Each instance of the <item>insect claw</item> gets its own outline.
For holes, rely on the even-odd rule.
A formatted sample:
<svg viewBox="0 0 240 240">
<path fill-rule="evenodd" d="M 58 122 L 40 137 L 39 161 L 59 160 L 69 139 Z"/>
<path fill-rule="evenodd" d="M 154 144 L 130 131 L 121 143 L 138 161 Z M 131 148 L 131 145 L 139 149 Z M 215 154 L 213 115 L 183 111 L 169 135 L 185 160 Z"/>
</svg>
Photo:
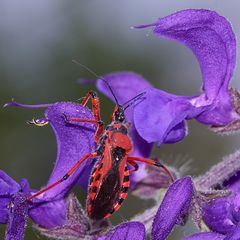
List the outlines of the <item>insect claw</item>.
<svg viewBox="0 0 240 240">
<path fill-rule="evenodd" d="M 33 125 L 40 127 L 47 125 L 49 123 L 47 119 L 44 118 L 38 119 L 33 118 L 32 120 L 25 121 L 28 123 L 26 124 Z"/>
<path fill-rule="evenodd" d="M 161 167 L 170 178 L 171 182 L 174 182 L 175 180 L 175 179 L 172 174 L 166 166 L 161 163 L 158 159 L 153 159 L 155 162 L 155 166 L 160 167 Z"/>
<path fill-rule="evenodd" d="M 61 114 L 61 115 L 66 123 L 70 123 L 69 122 L 68 116 L 64 113 Z"/>
<path fill-rule="evenodd" d="M 85 98 L 83 97 L 77 99 L 78 102 L 83 102 L 81 101 Z"/>
<path fill-rule="evenodd" d="M 105 123 L 101 120 L 100 119 L 97 123 L 101 126 L 105 125 L 103 124 Z"/>
<path fill-rule="evenodd" d="M 27 120 L 26 123 L 30 125 L 34 125 L 35 124 L 34 120 L 35 122 L 34 118 L 31 120 Z"/>
</svg>

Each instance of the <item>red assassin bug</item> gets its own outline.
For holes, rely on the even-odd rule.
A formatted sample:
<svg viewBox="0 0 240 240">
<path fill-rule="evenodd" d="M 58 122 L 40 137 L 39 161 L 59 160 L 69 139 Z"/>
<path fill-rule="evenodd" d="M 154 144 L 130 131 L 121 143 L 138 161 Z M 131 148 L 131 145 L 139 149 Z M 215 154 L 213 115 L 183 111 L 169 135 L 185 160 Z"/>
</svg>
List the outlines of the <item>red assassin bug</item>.
<svg viewBox="0 0 240 240">
<path fill-rule="evenodd" d="M 136 96 L 122 105 L 119 104 L 109 84 L 103 79 L 107 85 L 117 102 L 111 117 L 111 123 L 104 129 L 104 124 L 100 117 L 100 102 L 95 92 L 89 91 L 82 101 L 82 106 L 85 106 L 91 97 L 94 119 L 88 120 L 90 119 L 68 118 L 67 116 L 63 115 L 66 122 L 84 122 L 95 123 L 97 127 L 95 135 L 95 139 L 97 146 L 95 151 L 84 156 L 60 179 L 56 182 L 29 197 L 27 200 L 31 200 L 41 194 L 49 190 L 62 182 L 67 180 L 86 159 L 98 157 L 99 158 L 91 174 L 89 185 L 89 193 L 87 201 L 87 211 L 89 218 L 97 220 L 111 216 L 114 212 L 118 210 L 126 197 L 130 185 L 129 176 L 132 173 L 138 170 L 138 165 L 136 161 L 142 162 L 159 167 L 163 168 L 173 182 L 173 177 L 167 168 L 158 161 L 144 158 L 129 156 L 129 155 L 132 150 L 132 143 L 127 131 L 129 130 L 130 124 L 126 122 L 124 111 L 136 101 L 142 97 L 145 93 L 142 93 Z M 134 168 L 129 170 L 127 165 L 129 164 Z"/>
</svg>

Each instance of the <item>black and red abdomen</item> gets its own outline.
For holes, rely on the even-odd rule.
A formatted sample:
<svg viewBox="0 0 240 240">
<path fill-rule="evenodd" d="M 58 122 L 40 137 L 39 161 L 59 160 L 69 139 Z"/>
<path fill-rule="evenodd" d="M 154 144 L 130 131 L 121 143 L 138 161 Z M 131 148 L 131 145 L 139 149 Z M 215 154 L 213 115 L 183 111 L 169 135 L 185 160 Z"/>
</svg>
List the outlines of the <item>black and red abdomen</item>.
<svg viewBox="0 0 240 240">
<path fill-rule="evenodd" d="M 119 147 L 114 148 L 109 148 L 109 156 L 106 148 L 102 160 L 98 163 L 93 172 L 90 180 L 89 193 L 87 203 L 87 211 L 89 217 L 96 220 L 108 217 L 115 211 L 119 209 L 121 204 L 126 197 L 129 186 L 129 172 L 126 166 L 126 154 L 125 150 Z"/>
<path fill-rule="evenodd" d="M 108 213 L 112 212 L 114 204 L 117 200 L 119 197 L 120 185 L 119 176 L 115 171 L 111 170 L 110 171 L 104 178 L 102 182 L 97 191 L 98 191 L 96 195 L 93 199 L 89 195 L 88 204 L 88 214 L 90 218 L 95 219 L 101 219 L 105 217 Z M 94 190 L 93 188 L 89 191 Z"/>
</svg>

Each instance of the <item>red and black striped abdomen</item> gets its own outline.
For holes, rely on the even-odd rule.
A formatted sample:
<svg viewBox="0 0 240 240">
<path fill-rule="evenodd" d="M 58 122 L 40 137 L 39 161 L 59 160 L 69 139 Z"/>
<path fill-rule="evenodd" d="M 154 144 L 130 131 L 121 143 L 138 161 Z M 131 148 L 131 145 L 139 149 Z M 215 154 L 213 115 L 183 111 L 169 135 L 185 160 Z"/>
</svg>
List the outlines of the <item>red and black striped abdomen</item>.
<svg viewBox="0 0 240 240">
<path fill-rule="evenodd" d="M 87 202 L 87 211 L 90 218 L 98 220 L 104 218 L 111 216 L 111 214 L 119 209 L 122 203 L 126 197 L 130 183 L 129 180 L 129 171 L 126 166 L 123 174 L 119 174 L 118 169 L 112 168 L 110 170 L 105 176 L 102 176 L 102 168 L 101 164 L 96 167 L 92 174 L 90 182 L 89 190 L 89 194 Z"/>
</svg>

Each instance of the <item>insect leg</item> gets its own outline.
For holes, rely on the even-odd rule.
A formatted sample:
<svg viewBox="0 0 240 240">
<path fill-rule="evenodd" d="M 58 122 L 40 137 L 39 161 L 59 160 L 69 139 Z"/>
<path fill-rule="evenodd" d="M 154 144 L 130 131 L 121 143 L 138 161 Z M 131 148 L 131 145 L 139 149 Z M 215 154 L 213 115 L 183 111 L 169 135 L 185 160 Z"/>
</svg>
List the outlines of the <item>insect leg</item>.
<svg viewBox="0 0 240 240">
<path fill-rule="evenodd" d="M 64 176 L 60 179 L 54 183 L 48 186 L 37 192 L 28 198 L 27 197 L 27 201 L 31 200 L 35 198 L 41 194 L 53 188 L 58 185 L 62 182 L 68 179 L 78 168 L 82 163 L 83 162 L 89 158 L 92 158 L 97 156 L 98 155 L 97 152 L 92 152 L 94 153 L 89 153 L 85 155 L 85 156 L 78 160 L 78 161 Z"/>
<path fill-rule="evenodd" d="M 96 93 L 97 92 L 91 91 L 90 90 L 84 98 L 81 104 L 83 105 L 81 106 L 85 106 L 91 97 L 92 107 L 92 109 L 94 117 L 95 120 L 97 121 L 101 121 L 100 112 L 100 102 L 98 97 Z"/>
<path fill-rule="evenodd" d="M 161 167 L 167 174 L 171 179 L 172 182 L 174 182 L 174 178 L 171 173 L 166 166 L 165 166 L 158 161 L 150 159 L 148 159 L 137 157 L 128 156 L 127 160 L 128 162 L 131 161 L 137 161 L 146 163 L 152 165 L 159 167 Z"/>
<path fill-rule="evenodd" d="M 134 169 L 131 169 L 129 172 L 130 174 L 138 170 L 139 168 L 138 164 L 134 161 L 132 160 L 128 160 L 128 162 L 132 167 L 133 165 Z"/>
<path fill-rule="evenodd" d="M 104 131 L 104 124 L 102 120 L 101 121 L 100 110 L 100 103 L 99 99 L 97 95 L 94 91 L 89 91 L 84 98 L 81 104 L 83 105 L 81 106 L 85 106 L 91 97 L 92 109 L 92 110 L 94 117 L 95 118 L 90 120 L 74 118 L 69 118 L 65 117 L 65 120 L 69 122 L 86 122 L 95 123 L 97 127 L 97 130 L 95 134 L 95 140 L 98 145 L 100 138 L 100 137 Z"/>
</svg>

